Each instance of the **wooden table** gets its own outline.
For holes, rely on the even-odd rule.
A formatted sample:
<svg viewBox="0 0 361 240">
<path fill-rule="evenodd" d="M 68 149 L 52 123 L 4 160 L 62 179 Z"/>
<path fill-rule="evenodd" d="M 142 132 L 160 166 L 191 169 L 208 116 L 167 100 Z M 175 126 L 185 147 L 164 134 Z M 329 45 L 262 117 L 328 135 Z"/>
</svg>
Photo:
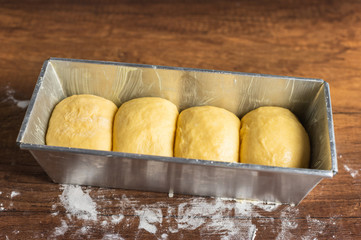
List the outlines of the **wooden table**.
<svg viewBox="0 0 361 240">
<path fill-rule="evenodd" d="M 198 239 L 361 239 L 361 106 L 359 96 L 361 92 L 361 3 L 356 1 L 223 1 L 174 1 L 170 3 L 163 1 L 46 1 L 8 1 L 0 0 L 0 129 L 0 239 Z M 179 195 L 175 194 L 172 199 L 168 194 L 92 187 L 65 186 L 52 183 L 42 169 L 27 151 L 21 151 L 15 142 L 26 108 L 43 62 L 50 57 L 60 57 L 188 67 L 317 78 L 322 78 L 330 84 L 336 138 L 339 173 L 332 179 L 322 180 L 298 206 L 271 206 L 254 203 Z M 77 214 L 71 210 L 72 198 L 76 196 L 86 202 L 84 211 Z"/>
</svg>

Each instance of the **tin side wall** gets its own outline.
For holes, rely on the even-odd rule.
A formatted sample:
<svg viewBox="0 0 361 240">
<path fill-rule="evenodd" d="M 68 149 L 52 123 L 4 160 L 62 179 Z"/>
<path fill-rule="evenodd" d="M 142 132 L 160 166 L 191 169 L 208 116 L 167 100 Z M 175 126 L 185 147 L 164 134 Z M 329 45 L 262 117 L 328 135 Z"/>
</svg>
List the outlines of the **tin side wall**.
<svg viewBox="0 0 361 240">
<path fill-rule="evenodd" d="M 54 182 L 61 183 L 86 185 L 163 192 L 170 192 L 195 195 L 225 197 L 229 198 L 256 199 L 263 201 L 298 204 L 307 194 L 323 177 L 310 175 L 306 177 L 302 174 L 288 173 L 279 174 L 267 171 L 236 168 L 225 168 L 207 165 L 198 165 L 173 162 L 148 160 L 142 159 L 122 157 L 112 157 L 70 153 L 66 152 L 42 151 L 30 151 Z"/>
</svg>

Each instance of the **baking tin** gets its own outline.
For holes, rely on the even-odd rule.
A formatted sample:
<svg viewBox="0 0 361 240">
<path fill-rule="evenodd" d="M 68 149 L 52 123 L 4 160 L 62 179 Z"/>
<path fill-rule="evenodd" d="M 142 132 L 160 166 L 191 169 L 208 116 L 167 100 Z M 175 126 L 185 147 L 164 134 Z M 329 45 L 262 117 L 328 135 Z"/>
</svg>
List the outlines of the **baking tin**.
<svg viewBox="0 0 361 240">
<path fill-rule="evenodd" d="M 324 178 L 332 178 L 337 172 L 337 162 L 329 87 L 328 83 L 320 79 L 301 78 L 245 73 L 147 65 L 71 59 L 51 58 L 44 62 L 17 139 L 21 149 L 29 150 L 51 179 L 57 183 L 73 184 L 185 194 L 258 200 L 272 202 L 297 204 Z M 309 133 L 311 145 L 311 160 L 310 169 L 287 168 L 235 163 L 155 156 L 106 151 L 59 147 L 45 145 L 45 137 L 48 121 L 55 105 L 64 98 L 75 94 L 93 94 L 109 99 L 119 106 L 124 102 L 133 98 L 150 96 L 168 99 L 178 106 L 180 111 L 189 107 L 203 105 L 211 105 L 224 108 L 234 113 L 240 118 L 246 113 L 258 107 L 267 105 L 286 107 L 296 114 Z"/>
</svg>

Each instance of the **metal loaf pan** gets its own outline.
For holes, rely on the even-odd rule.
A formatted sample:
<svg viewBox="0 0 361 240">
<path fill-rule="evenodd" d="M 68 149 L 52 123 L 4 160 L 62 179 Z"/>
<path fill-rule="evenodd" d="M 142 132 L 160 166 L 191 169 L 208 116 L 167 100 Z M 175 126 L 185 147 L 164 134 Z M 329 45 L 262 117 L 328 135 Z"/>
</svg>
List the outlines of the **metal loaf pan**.
<svg viewBox="0 0 361 240">
<path fill-rule="evenodd" d="M 252 199 L 271 202 L 292 203 L 297 204 L 324 178 L 332 178 L 337 172 L 337 164 L 329 86 L 324 80 L 232 72 L 109 62 L 51 58 L 44 63 L 17 139 L 20 148 L 29 150 L 44 170 L 54 182 L 117 188 L 233 198 Z M 124 153 L 48 146 L 44 142 L 48 121 L 54 107 L 61 99 L 74 94 L 93 94 L 109 99 L 119 106 L 124 102 L 137 97 L 154 96 L 165 98 L 177 105 L 180 111 L 189 107 L 201 105 L 211 105 L 224 108 L 234 113 L 240 118 L 246 113 L 258 107 L 268 105 L 286 107 L 296 114 L 309 133 L 311 144 L 311 162 L 310 169 L 287 168 L 235 163 L 231 163 Z"/>
</svg>

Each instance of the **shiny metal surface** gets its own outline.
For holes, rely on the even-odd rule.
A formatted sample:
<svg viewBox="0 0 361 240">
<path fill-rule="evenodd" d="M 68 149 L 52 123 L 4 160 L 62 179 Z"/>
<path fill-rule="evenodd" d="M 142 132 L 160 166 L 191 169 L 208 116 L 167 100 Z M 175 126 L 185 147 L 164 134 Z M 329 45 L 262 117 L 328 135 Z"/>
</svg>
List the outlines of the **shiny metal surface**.
<svg viewBox="0 0 361 240">
<path fill-rule="evenodd" d="M 322 80 L 207 70 L 179 68 L 121 63 L 52 58 L 44 63 L 17 140 L 21 148 L 29 150 L 54 182 L 165 192 L 250 199 L 287 203 L 299 203 L 323 177 L 331 177 L 337 173 L 337 164 L 329 89 L 328 84 Z M 165 98 L 176 104 L 180 110 L 193 106 L 204 105 L 211 105 L 225 108 L 240 117 L 249 111 L 258 107 L 268 105 L 287 107 L 297 115 L 310 135 L 311 147 L 311 169 L 294 169 L 235 163 L 215 162 L 192 159 L 172 158 L 134 154 L 57 147 L 44 145 L 47 124 L 53 108 L 61 100 L 67 96 L 82 93 L 94 94 L 111 100 L 118 105 L 135 97 L 156 96 Z"/>
</svg>

